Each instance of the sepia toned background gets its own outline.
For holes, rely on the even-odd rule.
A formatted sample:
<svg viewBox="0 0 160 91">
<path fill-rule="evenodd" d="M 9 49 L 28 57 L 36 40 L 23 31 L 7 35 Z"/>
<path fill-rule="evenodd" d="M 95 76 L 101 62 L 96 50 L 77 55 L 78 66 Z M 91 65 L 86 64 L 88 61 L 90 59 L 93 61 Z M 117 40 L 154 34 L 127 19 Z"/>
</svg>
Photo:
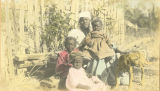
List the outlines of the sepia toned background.
<svg viewBox="0 0 160 91">
<path fill-rule="evenodd" d="M 134 81 L 133 91 L 159 91 L 159 56 L 160 48 L 159 41 L 160 28 L 159 24 L 160 18 L 160 0 L 1 0 L 0 3 L 1 7 L 0 14 L 0 91 L 20 91 L 24 90 L 29 91 L 33 91 L 40 90 L 45 91 L 49 91 L 52 89 L 42 88 L 41 89 L 39 81 L 34 78 L 32 74 L 38 70 L 43 66 L 47 66 L 45 62 L 49 60 L 49 55 L 54 56 L 59 51 L 64 50 L 63 42 L 65 38 L 70 30 L 78 27 L 78 21 L 79 13 L 83 11 L 87 11 L 91 12 L 92 17 L 98 16 L 102 19 L 104 27 L 103 26 L 103 31 L 110 37 L 112 42 L 119 48 L 125 51 L 142 50 L 146 52 L 146 57 L 153 63 L 145 68 L 145 82 L 144 86 L 137 85 L 139 84 Z M 127 86 L 119 86 L 120 91 L 127 91 Z M 15 61 L 18 56 L 18 61 L 23 62 L 18 64 Z M 54 82 L 56 86 L 58 81 L 56 78 Z M 51 90 L 57 90 L 56 88 Z M 34 68 L 34 72 L 32 71 Z"/>
</svg>

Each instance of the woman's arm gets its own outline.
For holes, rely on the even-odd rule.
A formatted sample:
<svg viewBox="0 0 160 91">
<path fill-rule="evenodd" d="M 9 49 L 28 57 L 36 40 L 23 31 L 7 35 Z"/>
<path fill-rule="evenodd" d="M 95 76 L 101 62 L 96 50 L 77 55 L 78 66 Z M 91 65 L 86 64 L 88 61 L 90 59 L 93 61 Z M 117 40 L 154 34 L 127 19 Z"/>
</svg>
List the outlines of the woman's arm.
<svg viewBox="0 0 160 91">
<path fill-rule="evenodd" d="M 83 40 L 80 44 L 78 48 L 79 50 L 83 50 L 85 46 L 91 44 L 91 37 L 90 32 Z"/>
<path fill-rule="evenodd" d="M 78 48 L 78 49 L 82 51 L 86 44 L 86 40 L 84 38 L 83 40 L 80 44 Z"/>
</svg>

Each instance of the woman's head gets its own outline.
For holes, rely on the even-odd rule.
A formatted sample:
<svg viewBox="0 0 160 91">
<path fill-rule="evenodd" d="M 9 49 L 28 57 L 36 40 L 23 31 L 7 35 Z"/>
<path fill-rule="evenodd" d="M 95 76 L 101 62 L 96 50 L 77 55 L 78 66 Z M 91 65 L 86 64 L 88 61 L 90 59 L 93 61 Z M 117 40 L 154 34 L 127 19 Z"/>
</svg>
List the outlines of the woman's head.
<svg viewBox="0 0 160 91">
<path fill-rule="evenodd" d="M 73 65 L 73 67 L 77 69 L 81 68 L 83 64 L 83 60 L 82 55 L 80 52 L 74 52 L 70 54 L 70 58 L 71 62 Z"/>
<path fill-rule="evenodd" d="M 71 37 L 67 37 L 65 40 L 64 45 L 65 43 L 65 47 L 69 53 L 70 52 L 73 51 L 76 46 L 77 42 L 75 38 Z"/>
<path fill-rule="evenodd" d="M 95 18 L 92 22 L 93 31 L 98 31 L 102 30 L 102 25 L 103 27 L 102 20 L 101 22 L 100 18 Z"/>
<path fill-rule="evenodd" d="M 79 22 L 80 28 L 86 30 L 84 29 L 89 29 L 90 23 L 90 19 L 87 17 L 80 17 Z"/>
<path fill-rule="evenodd" d="M 81 30 L 86 34 L 90 31 L 90 24 L 91 16 L 89 12 L 81 12 L 79 15 L 79 25 Z"/>
</svg>

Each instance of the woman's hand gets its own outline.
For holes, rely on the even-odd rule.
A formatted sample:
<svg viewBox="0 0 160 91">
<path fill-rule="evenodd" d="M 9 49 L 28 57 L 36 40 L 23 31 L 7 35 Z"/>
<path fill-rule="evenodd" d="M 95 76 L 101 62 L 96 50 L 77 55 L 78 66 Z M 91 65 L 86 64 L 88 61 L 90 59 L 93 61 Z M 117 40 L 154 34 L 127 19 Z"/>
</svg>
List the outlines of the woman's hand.
<svg viewBox="0 0 160 91">
<path fill-rule="evenodd" d="M 86 39 L 86 43 L 88 47 L 92 47 L 93 45 L 93 41 L 91 39 L 88 39 L 87 41 Z"/>
<path fill-rule="evenodd" d="M 81 84 L 78 84 L 77 88 L 79 88 L 89 90 L 91 88 L 89 86 Z"/>
</svg>

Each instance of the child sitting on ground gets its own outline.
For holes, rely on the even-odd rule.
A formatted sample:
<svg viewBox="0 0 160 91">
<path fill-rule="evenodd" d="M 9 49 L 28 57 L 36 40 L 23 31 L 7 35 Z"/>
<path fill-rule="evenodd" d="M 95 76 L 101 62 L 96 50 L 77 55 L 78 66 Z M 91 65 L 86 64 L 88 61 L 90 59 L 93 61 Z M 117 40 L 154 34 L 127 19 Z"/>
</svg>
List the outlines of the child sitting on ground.
<svg viewBox="0 0 160 91">
<path fill-rule="evenodd" d="M 72 65 L 69 60 L 69 54 L 73 51 L 77 51 L 79 50 L 74 48 L 76 48 L 76 43 L 77 43 L 75 38 L 71 37 L 67 37 L 65 40 L 65 42 L 64 42 L 66 50 L 62 51 L 58 54 L 58 57 L 56 67 L 56 74 L 60 76 L 60 80 L 58 88 L 61 89 L 65 89 L 65 84 L 66 78 L 68 74 L 69 69 Z"/>
<path fill-rule="evenodd" d="M 66 88 L 70 91 L 107 91 L 106 88 L 105 84 L 102 83 L 104 82 L 101 82 L 98 78 L 93 76 L 90 79 L 87 75 L 85 71 L 82 67 L 83 60 L 82 55 L 80 52 L 73 52 L 70 56 L 71 59 L 73 64 L 73 68 L 72 66 L 69 70 L 69 73 L 67 77 L 66 84 Z"/>
</svg>

